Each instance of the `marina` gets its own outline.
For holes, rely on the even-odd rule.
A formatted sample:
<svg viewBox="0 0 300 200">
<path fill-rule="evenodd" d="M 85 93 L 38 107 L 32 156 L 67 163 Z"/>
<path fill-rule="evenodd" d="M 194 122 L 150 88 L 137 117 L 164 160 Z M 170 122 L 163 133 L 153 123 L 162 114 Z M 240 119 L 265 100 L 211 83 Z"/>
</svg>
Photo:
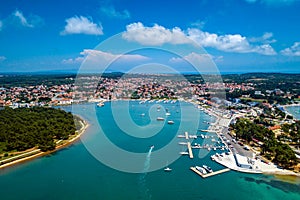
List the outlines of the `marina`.
<svg viewBox="0 0 300 200">
<path fill-rule="evenodd" d="M 190 167 L 190 171 L 191 170 L 203 178 L 207 178 L 215 175 L 221 174 L 227 172 L 231 171 L 229 170 L 231 169 L 227 168 L 213 172 L 204 174 L 200 172 L 200 171 L 195 168 L 197 167 Z"/>
</svg>

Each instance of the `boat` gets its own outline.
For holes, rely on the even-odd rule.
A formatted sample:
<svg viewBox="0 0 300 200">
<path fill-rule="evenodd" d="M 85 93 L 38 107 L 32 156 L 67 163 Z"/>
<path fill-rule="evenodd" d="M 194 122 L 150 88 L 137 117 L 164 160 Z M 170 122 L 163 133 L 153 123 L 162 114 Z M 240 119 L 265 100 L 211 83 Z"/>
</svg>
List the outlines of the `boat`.
<svg viewBox="0 0 300 200">
<path fill-rule="evenodd" d="M 154 145 L 151 145 L 150 148 L 153 149 L 154 147 Z"/>
<path fill-rule="evenodd" d="M 180 142 L 177 144 L 182 145 L 187 145 L 187 143 L 185 142 Z"/>
<path fill-rule="evenodd" d="M 190 153 L 186 152 L 180 152 L 181 155 L 188 155 Z"/>
<path fill-rule="evenodd" d="M 213 171 L 209 166 L 205 165 L 201 166 L 209 173 L 212 173 Z"/>
<path fill-rule="evenodd" d="M 164 121 L 164 118 L 160 117 L 157 117 L 157 121 Z"/>
<path fill-rule="evenodd" d="M 169 119 L 168 124 L 174 124 L 174 121 L 170 120 Z"/>
<path fill-rule="evenodd" d="M 172 115 L 168 112 L 167 111 L 165 115 L 167 116 L 169 116 Z"/>
<path fill-rule="evenodd" d="M 103 107 L 104 105 L 104 103 L 102 102 L 100 102 L 96 105 L 99 107 Z"/>
<path fill-rule="evenodd" d="M 141 116 L 145 116 L 145 113 L 142 113 Z"/>
<path fill-rule="evenodd" d="M 163 169 L 165 170 L 163 171 L 167 172 L 171 172 L 173 170 L 171 168 L 167 167 Z"/>
<path fill-rule="evenodd" d="M 199 166 L 195 166 L 196 169 L 201 173 L 205 175 L 206 173 L 207 175 L 207 171 L 203 168 Z"/>
</svg>

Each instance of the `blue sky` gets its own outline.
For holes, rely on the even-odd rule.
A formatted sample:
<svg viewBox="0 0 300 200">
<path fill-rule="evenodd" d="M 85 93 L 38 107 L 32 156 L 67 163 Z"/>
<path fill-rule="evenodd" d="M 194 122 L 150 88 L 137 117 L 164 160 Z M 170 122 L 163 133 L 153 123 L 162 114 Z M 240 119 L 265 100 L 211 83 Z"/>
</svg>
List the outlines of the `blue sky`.
<svg viewBox="0 0 300 200">
<path fill-rule="evenodd" d="M 160 0 L 143 1 L 139 0 L 77 0 L 66 0 L 62 1 L 54 0 L 18 0 L 1 1 L 0 12 L 0 72 L 70 71 L 76 71 L 86 57 L 95 52 L 104 59 L 108 56 L 119 55 L 116 50 L 119 45 L 113 44 L 111 49 L 94 48 L 116 34 L 122 33 L 122 39 L 130 43 L 137 43 L 142 46 L 158 48 L 168 45 L 173 45 L 174 49 L 186 44 L 191 40 L 202 47 L 221 72 L 295 72 L 300 73 L 300 1 L 296 0 L 192 0 L 188 1 Z M 126 57 L 126 61 L 134 59 L 145 62 L 159 62 L 152 58 L 153 54 L 145 51 Z M 194 48 L 183 57 L 195 57 Z M 184 63 L 176 62 L 175 67 L 179 67 Z M 178 61 L 178 58 L 167 58 L 172 61 Z M 134 60 L 133 65 L 139 63 Z"/>
</svg>

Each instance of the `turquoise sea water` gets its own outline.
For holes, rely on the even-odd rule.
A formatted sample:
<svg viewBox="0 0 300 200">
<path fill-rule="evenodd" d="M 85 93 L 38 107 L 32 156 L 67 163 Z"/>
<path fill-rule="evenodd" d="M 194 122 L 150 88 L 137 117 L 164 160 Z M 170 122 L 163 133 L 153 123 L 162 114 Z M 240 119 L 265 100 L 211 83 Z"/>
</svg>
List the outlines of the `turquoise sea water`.
<svg viewBox="0 0 300 200">
<path fill-rule="evenodd" d="M 286 107 L 286 110 L 291 114 L 297 119 L 300 120 L 300 105 L 298 106 L 294 106 Z"/>
<path fill-rule="evenodd" d="M 210 156 L 215 151 L 193 149 L 194 159 L 191 159 L 187 156 L 182 156 L 173 162 L 168 163 L 173 170 L 170 174 L 161 169 L 147 173 L 155 163 L 159 163 L 156 153 L 163 150 L 172 140 L 185 141 L 175 137 L 181 120 L 185 121 L 183 129 L 193 133 L 192 127 L 194 115 L 187 115 L 181 119 L 182 110 L 194 109 L 193 105 L 185 103 L 179 107 L 175 104 L 162 104 L 159 112 L 155 111 L 157 105 L 143 104 L 133 101 L 129 103 L 129 113 L 135 123 L 141 127 L 151 124 L 148 129 L 159 130 L 155 128 L 163 127 L 154 135 L 147 138 L 145 134 L 138 138 L 125 134 L 112 118 L 111 103 L 107 102 L 104 107 L 98 108 L 94 104 L 76 105 L 73 111 L 85 118 L 91 124 L 82 140 L 64 149 L 50 155 L 6 169 L 0 171 L 0 191 L 1 199 L 124 199 L 136 200 L 141 199 L 151 199 L 155 200 L 166 199 L 209 199 L 244 199 L 300 199 L 300 183 L 292 184 L 280 181 L 272 176 L 245 174 L 232 171 L 219 175 L 204 179 L 189 170 L 189 166 L 207 164 L 215 170 L 222 169 L 223 167 L 211 161 Z M 114 158 L 113 154 L 108 147 L 105 152 L 96 152 L 97 160 L 90 152 L 101 149 L 104 144 L 99 139 L 99 124 L 110 141 L 120 148 L 130 152 L 145 153 L 143 162 L 131 163 L 141 168 L 142 173 L 127 173 L 116 170 L 99 161 L 102 153 L 109 154 Z M 167 107 L 171 114 L 168 118 L 174 121 L 174 125 L 164 124 L 155 120 L 151 123 L 151 117 L 162 116 L 163 109 Z M 207 122 L 214 121 L 211 117 L 200 111 L 198 129 L 208 129 Z M 170 156 L 178 155 L 179 151 L 186 150 L 177 143 Z M 116 112 L 120 118 L 125 117 L 121 106 L 116 106 Z M 203 140 L 199 138 L 192 142 L 213 144 L 211 139 Z M 125 162 L 131 158 L 120 158 L 119 162 Z M 66 110 L 72 111 L 72 107 L 62 107 Z M 167 163 L 168 157 L 160 162 Z M 155 146 L 150 153 L 150 145 Z M 201 134 L 201 132 L 194 132 L 194 134 Z"/>
</svg>

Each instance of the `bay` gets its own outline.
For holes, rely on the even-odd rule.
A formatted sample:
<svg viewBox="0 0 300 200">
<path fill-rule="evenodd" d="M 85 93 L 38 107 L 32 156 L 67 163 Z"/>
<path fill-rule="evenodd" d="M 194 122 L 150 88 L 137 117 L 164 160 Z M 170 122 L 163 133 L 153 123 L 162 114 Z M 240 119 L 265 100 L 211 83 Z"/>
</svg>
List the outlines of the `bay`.
<svg viewBox="0 0 300 200">
<path fill-rule="evenodd" d="M 156 134 L 149 137 L 143 135 L 139 138 L 126 134 L 115 121 L 111 107 L 112 102 L 106 102 L 104 107 L 98 107 L 94 104 L 80 104 L 61 108 L 79 115 L 88 121 L 90 125 L 81 140 L 66 148 L 49 155 L 25 163 L 1 170 L 0 175 L 0 191 L 1 199 L 130 199 L 134 200 L 143 199 L 151 199 L 155 200 L 166 199 L 206 199 L 210 200 L 217 199 L 300 199 L 300 186 L 298 182 L 293 184 L 281 181 L 274 176 L 245 174 L 232 171 L 204 179 L 189 170 L 190 166 L 206 164 L 210 166 L 215 170 L 223 169 L 223 167 L 211 161 L 210 156 L 216 151 L 193 149 L 194 159 L 191 159 L 187 156 L 182 156 L 167 164 L 173 169 L 170 173 L 164 172 L 163 168 L 151 172 L 145 171 L 138 173 L 130 173 L 119 171 L 105 162 L 101 162 L 100 156 L 92 152 L 98 148 L 92 148 L 102 145 L 99 135 L 99 126 L 114 145 L 129 152 L 134 152 L 138 154 L 148 154 L 151 145 L 155 146 L 150 157 L 144 157 L 143 164 L 149 164 L 151 168 L 156 163 L 165 163 L 169 160 L 156 161 L 155 153 L 163 150 L 172 140 L 185 141 L 176 138 L 180 122 L 184 125 L 182 129 L 187 131 L 191 134 L 201 134 L 201 132 L 192 132 L 194 128 L 188 124 L 197 123 L 199 129 L 208 129 L 209 123 L 215 119 L 199 110 L 199 119 L 193 119 L 194 115 L 187 114 L 183 120 L 181 111 L 197 110 L 192 104 L 184 103 L 178 107 L 176 104 L 150 103 L 141 104 L 137 101 L 130 101 L 128 109 L 133 122 L 141 128 L 148 125 L 151 130 L 159 130 Z M 120 107 L 115 106 L 118 118 L 122 119 L 123 114 L 123 102 L 119 102 Z M 179 151 L 186 150 L 177 144 L 171 156 L 178 155 Z M 199 138 L 192 143 L 213 144 L 210 139 L 203 141 Z M 165 117 L 164 123 L 154 120 L 157 116 Z M 166 119 L 172 119 L 175 123 L 171 125 L 166 123 Z M 164 114 L 166 107 L 171 114 L 167 118 Z M 109 154 L 111 149 L 106 149 L 105 154 Z M 161 107 L 157 112 L 157 105 Z M 140 165 L 141 169 L 147 165 Z M 112 153 L 112 159 L 116 158 Z M 213 137 L 212 133 L 207 133 Z M 162 129 L 154 129 L 162 127 Z"/>
</svg>

